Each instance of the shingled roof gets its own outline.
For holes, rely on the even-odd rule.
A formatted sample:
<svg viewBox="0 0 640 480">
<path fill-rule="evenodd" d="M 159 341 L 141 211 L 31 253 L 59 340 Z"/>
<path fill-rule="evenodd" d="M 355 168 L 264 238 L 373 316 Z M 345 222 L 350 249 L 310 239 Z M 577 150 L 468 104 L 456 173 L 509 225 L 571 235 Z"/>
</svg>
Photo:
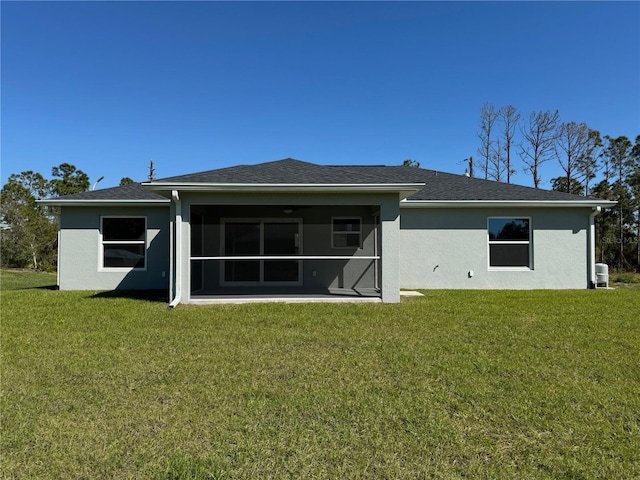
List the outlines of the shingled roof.
<svg viewBox="0 0 640 480">
<path fill-rule="evenodd" d="M 62 203 L 91 202 L 133 202 L 167 203 L 170 201 L 166 197 L 152 191 L 145 187 L 140 183 L 133 183 L 121 186 L 83 192 L 64 196 L 48 200 L 42 201 L 45 203 Z"/>
<path fill-rule="evenodd" d="M 320 165 L 288 158 L 283 160 L 268 162 L 255 165 L 242 165 L 156 180 L 157 184 L 307 184 L 311 185 L 332 184 L 338 185 L 355 184 L 425 184 L 421 190 L 411 196 L 406 200 L 434 201 L 594 201 L 594 198 L 481 179 L 407 166 L 361 165 Z"/>
<path fill-rule="evenodd" d="M 201 185 L 204 189 L 208 186 L 233 185 L 380 185 L 425 184 L 420 190 L 408 197 L 407 201 L 461 201 L 578 202 L 591 203 L 599 201 L 594 198 L 475 178 L 408 166 L 358 165 L 320 165 L 288 158 L 282 160 L 267 162 L 254 165 L 242 165 L 165 178 L 142 184 L 138 183 L 70 195 L 49 201 L 58 203 L 77 202 L 119 202 L 168 202 L 168 198 L 153 191 L 159 187 L 174 187 Z"/>
</svg>

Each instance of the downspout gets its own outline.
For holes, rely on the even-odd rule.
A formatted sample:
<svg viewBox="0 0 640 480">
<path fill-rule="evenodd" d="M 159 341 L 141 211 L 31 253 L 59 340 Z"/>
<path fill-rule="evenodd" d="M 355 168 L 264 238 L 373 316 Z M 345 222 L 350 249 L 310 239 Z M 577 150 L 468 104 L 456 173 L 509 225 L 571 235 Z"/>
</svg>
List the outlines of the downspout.
<svg viewBox="0 0 640 480">
<path fill-rule="evenodd" d="M 174 223 L 175 241 L 172 246 L 170 254 L 174 259 L 171 259 L 171 266 L 175 258 L 175 267 L 173 278 L 175 287 L 173 288 L 174 296 L 169 305 L 170 308 L 174 308 L 180 303 L 182 290 L 181 286 L 182 278 L 181 272 L 182 260 L 181 252 L 182 238 L 182 207 L 180 198 L 177 190 L 172 190 L 172 198 L 175 204 L 175 218 Z"/>
<path fill-rule="evenodd" d="M 175 252 L 174 247 L 175 218 L 170 220 L 169 225 L 170 230 L 169 235 L 169 261 L 170 259 L 169 268 L 169 301 L 171 302 L 174 297 L 175 288 L 174 277 L 175 272 L 174 263 Z"/>
<path fill-rule="evenodd" d="M 595 271 L 595 220 L 595 216 L 599 214 L 601 210 L 601 206 L 596 206 L 598 207 L 594 207 L 592 212 L 589 216 L 589 259 L 588 266 L 590 283 L 589 284 L 589 288 L 595 288 L 597 281 Z"/>
<path fill-rule="evenodd" d="M 61 266 L 61 262 L 60 264 L 61 256 L 60 254 L 61 250 L 61 237 L 62 239 L 60 225 L 58 225 L 57 240 L 57 258 L 56 262 L 57 262 L 56 266 L 57 274 L 57 285 L 58 289 L 60 289 L 60 285 L 61 273 L 60 274 Z"/>
</svg>

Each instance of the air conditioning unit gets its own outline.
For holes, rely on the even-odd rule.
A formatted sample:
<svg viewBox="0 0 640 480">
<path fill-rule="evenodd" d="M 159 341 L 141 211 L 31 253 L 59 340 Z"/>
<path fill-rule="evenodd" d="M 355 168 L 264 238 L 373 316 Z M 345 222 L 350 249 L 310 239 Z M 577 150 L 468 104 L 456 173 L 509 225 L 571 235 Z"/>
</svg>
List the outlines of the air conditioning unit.
<svg viewBox="0 0 640 480">
<path fill-rule="evenodd" d="M 603 263 L 596 263 L 595 266 L 596 284 L 596 288 L 608 288 L 609 282 L 608 265 Z"/>
</svg>

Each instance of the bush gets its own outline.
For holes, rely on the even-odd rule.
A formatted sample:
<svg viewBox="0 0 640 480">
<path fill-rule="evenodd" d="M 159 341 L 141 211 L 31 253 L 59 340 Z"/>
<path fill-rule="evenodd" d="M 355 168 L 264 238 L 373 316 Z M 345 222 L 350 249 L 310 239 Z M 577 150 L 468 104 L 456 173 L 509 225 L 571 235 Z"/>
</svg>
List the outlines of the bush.
<svg viewBox="0 0 640 480">
<path fill-rule="evenodd" d="M 610 282 L 617 283 L 640 283 L 640 274 L 632 272 L 616 272 L 611 274 L 610 275 Z"/>
</svg>

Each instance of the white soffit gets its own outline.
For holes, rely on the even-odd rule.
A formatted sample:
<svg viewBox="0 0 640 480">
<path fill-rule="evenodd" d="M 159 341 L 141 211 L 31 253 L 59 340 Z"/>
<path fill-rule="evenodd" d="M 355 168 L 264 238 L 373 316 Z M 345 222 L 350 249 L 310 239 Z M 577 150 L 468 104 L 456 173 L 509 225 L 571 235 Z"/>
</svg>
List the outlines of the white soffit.
<svg viewBox="0 0 640 480">
<path fill-rule="evenodd" d="M 584 199 L 586 200 L 405 200 L 400 201 L 400 208 L 475 208 L 498 207 L 534 207 L 557 208 L 573 208 L 580 207 L 587 208 L 613 206 L 618 202 L 612 201 Z"/>
<path fill-rule="evenodd" d="M 167 206 L 170 202 L 169 198 L 165 200 L 160 199 L 156 200 L 125 200 L 103 199 L 70 200 L 53 199 L 49 200 L 38 200 L 37 203 L 49 206 L 134 206 L 157 207 Z"/>
</svg>

